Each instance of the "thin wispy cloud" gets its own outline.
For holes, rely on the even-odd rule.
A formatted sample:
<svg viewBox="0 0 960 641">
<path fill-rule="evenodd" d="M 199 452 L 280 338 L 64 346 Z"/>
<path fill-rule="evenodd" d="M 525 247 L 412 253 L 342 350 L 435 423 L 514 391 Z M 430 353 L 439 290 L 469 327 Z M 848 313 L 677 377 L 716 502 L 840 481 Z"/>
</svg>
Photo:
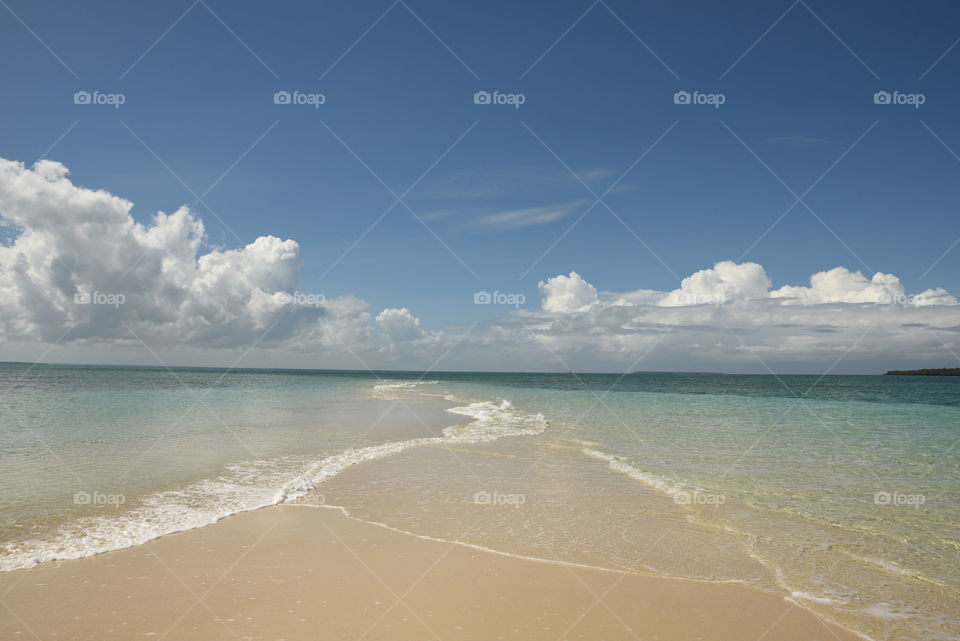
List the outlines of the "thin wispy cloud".
<svg viewBox="0 0 960 641">
<path fill-rule="evenodd" d="M 577 209 L 586 203 L 582 199 L 574 202 L 548 206 L 508 210 L 487 214 L 473 220 L 470 225 L 493 230 L 522 228 L 550 223 L 570 217 Z"/>
</svg>

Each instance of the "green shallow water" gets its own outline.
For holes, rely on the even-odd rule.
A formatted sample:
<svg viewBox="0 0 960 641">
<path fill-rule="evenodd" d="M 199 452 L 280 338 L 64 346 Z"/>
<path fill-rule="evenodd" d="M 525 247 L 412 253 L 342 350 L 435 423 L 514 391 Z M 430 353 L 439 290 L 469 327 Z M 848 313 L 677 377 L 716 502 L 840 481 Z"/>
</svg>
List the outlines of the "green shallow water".
<svg viewBox="0 0 960 641">
<path fill-rule="evenodd" d="M 173 529 L 197 526 L 229 513 L 277 502 L 298 480 L 315 473 L 315 464 L 354 449 L 440 436 L 444 427 L 471 419 L 444 412 L 443 396 L 461 405 L 509 398 L 513 410 L 485 409 L 488 430 L 518 414 L 543 414 L 548 429 L 479 446 L 514 461 L 527 457 L 542 468 L 536 487 L 507 468 L 485 463 L 489 486 L 550 498 L 502 517 L 533 519 L 520 528 L 506 521 L 489 529 L 486 541 L 525 555 L 540 544 L 527 535 L 537 530 L 563 555 L 621 567 L 752 583 L 781 591 L 801 605 L 876 639 L 960 639 L 960 457 L 960 379 L 928 377 L 653 374 L 614 375 L 339 372 L 128 368 L 0 365 L 0 534 L 0 561 L 29 557 L 30 545 L 50 544 L 84 519 L 139 518 L 168 519 Z M 685 553 L 675 549 L 655 563 L 641 560 L 642 523 L 630 510 L 651 518 L 684 519 Z M 764 568 L 765 577 L 743 563 L 715 558 L 712 574 L 688 552 L 712 532 L 736 539 L 736 548 Z M 469 490 L 456 466 L 431 465 L 425 453 L 424 463 L 407 482 Z M 618 498 L 602 511 L 606 530 L 620 532 L 615 540 L 588 531 L 589 524 L 561 514 L 590 514 L 586 501 L 606 492 Z M 424 513 L 388 514 L 406 529 L 428 531 L 449 506 L 439 502 Z M 391 487 L 370 477 L 349 492 L 358 505 Z M 100 496 L 103 504 L 76 502 L 77 491 Z"/>
</svg>

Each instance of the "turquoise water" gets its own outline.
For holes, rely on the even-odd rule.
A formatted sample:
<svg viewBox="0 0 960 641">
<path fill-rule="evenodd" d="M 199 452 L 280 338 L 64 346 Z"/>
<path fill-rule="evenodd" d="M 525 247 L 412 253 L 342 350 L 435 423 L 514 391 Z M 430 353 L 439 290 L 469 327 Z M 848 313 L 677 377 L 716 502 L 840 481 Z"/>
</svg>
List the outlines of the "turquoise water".
<svg viewBox="0 0 960 641">
<path fill-rule="evenodd" d="M 89 368 L 2 366 L 0 370 L 0 540 L 7 545 L 7 554 L 0 553 L 0 569 L 13 569 L 51 558 L 71 558 L 139 542 L 169 532 L 207 524 L 227 514 L 272 504 L 311 485 L 308 477 L 317 463 L 352 448 L 370 447 L 434 435 L 423 423 L 408 415 L 388 414 L 370 398 L 370 382 L 353 377 L 313 376 L 245 371 L 180 370 L 175 372 L 134 368 Z M 439 408 L 429 420 L 449 420 Z"/>
<path fill-rule="evenodd" d="M 554 432 L 585 442 L 584 452 L 610 463 L 611 469 L 671 497 L 690 512 L 689 518 L 705 527 L 734 533 L 794 600 L 875 639 L 956 639 L 960 633 L 960 408 L 960 381 L 928 377 L 788 376 L 644 375 L 626 377 L 547 377 L 547 381 L 514 381 L 495 390 L 527 410 L 544 412 Z"/>
<path fill-rule="evenodd" d="M 606 475 L 588 478 L 596 495 L 631 482 L 637 491 L 668 498 L 671 510 L 697 528 L 734 537 L 770 577 L 739 576 L 735 563 L 712 570 L 711 579 L 742 581 L 780 590 L 797 603 L 875 639 L 951 639 L 960 635 L 960 379 L 928 377 L 836 376 L 768 376 L 640 373 L 630 375 L 306 372 L 293 371 L 115 368 L 5 365 L 0 370 L 0 567 L 9 570 L 52 558 L 71 558 L 140 542 L 167 532 L 206 524 L 231 513 L 293 499 L 362 461 L 403 456 L 408 449 L 470 442 L 493 443 L 499 448 L 540 447 L 557 469 L 574 466 L 546 445 L 559 443 Z M 597 556 L 616 559 L 618 567 L 662 567 L 618 547 Z M 572 491 L 566 501 L 585 500 Z M 519 537 L 502 545 L 524 545 Z M 707 576 L 703 567 L 690 576 Z"/>
</svg>

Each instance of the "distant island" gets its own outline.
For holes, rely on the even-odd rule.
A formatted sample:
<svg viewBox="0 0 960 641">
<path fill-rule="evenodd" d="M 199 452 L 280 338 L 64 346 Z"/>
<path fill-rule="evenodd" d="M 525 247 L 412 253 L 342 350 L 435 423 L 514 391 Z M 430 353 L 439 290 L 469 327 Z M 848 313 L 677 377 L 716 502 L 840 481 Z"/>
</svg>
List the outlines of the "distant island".
<svg viewBox="0 0 960 641">
<path fill-rule="evenodd" d="M 926 376 L 960 376 L 960 368 L 934 368 L 932 369 L 902 370 L 895 370 L 887 371 L 884 375 L 903 375 Z"/>
</svg>

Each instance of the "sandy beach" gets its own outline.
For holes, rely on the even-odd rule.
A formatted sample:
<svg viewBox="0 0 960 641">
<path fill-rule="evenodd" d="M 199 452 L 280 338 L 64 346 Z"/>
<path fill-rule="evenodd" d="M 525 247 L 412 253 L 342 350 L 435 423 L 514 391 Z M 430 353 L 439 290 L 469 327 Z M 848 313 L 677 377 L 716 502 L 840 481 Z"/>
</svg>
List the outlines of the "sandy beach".
<svg viewBox="0 0 960 641">
<path fill-rule="evenodd" d="M 387 640 L 410 639 L 628 639 L 743 641 L 747 640 L 848 641 L 857 637 L 772 594 L 737 585 L 653 577 L 522 559 L 453 543 L 425 539 L 352 518 L 335 508 L 288 505 L 262 509 L 228 518 L 207 527 L 166 536 L 145 545 L 78 560 L 43 564 L 33 569 L 0 574 L 0 592 L 5 615 L 0 618 L 0 638 L 9 639 L 127 640 L 131 639 L 315 641 L 319 639 Z"/>
</svg>

